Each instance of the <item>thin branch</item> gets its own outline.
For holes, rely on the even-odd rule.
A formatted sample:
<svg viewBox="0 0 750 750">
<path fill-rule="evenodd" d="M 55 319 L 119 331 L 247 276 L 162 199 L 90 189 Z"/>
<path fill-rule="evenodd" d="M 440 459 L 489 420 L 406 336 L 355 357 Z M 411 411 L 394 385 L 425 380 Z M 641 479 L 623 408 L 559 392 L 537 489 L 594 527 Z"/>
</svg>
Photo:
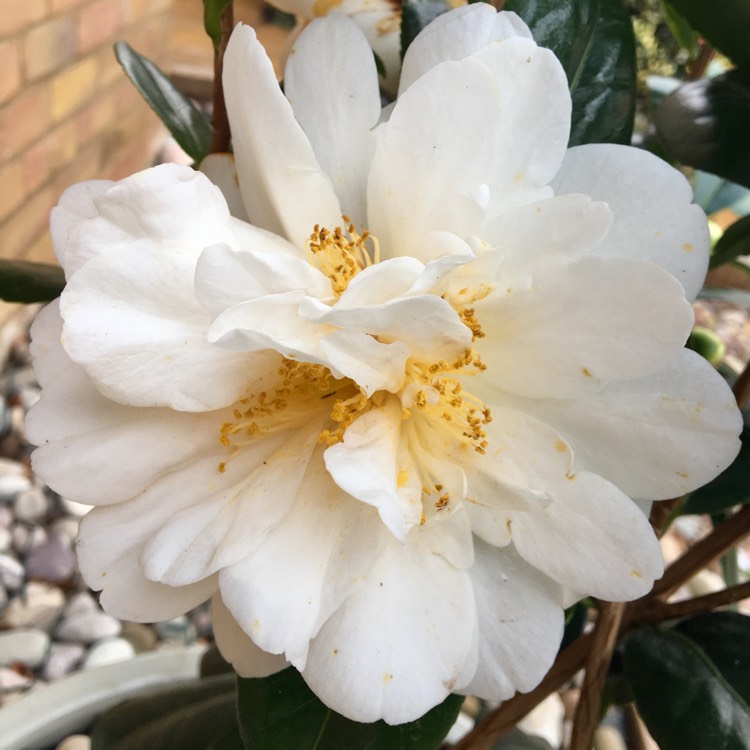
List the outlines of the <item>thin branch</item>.
<svg viewBox="0 0 750 750">
<path fill-rule="evenodd" d="M 703 43 L 695 59 L 686 74 L 685 81 L 694 81 L 703 78 L 711 61 L 714 57 L 716 53 L 715 49 L 707 43 Z"/>
<path fill-rule="evenodd" d="M 529 693 L 517 694 L 488 715 L 467 735 L 454 746 L 452 750 L 490 750 L 495 742 L 506 733 L 515 727 L 517 723 L 537 705 L 549 695 L 559 689 L 575 675 L 583 666 L 592 642 L 593 634 L 587 634 L 580 637 L 559 654 L 553 666 L 539 685 Z"/>
<path fill-rule="evenodd" d="M 748 505 L 718 526 L 714 530 L 688 550 L 684 555 L 673 562 L 667 569 L 663 577 L 656 582 L 649 598 L 657 597 L 666 598 L 699 571 L 704 568 L 715 559 L 733 547 L 746 535 L 750 532 L 750 505 Z M 644 606 L 644 598 L 635 603 Z"/>
<path fill-rule="evenodd" d="M 233 10 L 233 3 L 229 2 L 221 17 L 221 24 L 222 34 L 219 43 L 215 48 L 214 57 L 213 115 L 212 120 L 212 137 L 210 153 L 219 153 L 229 151 L 231 137 L 224 95 L 222 78 L 224 54 L 234 25 Z"/>
<path fill-rule="evenodd" d="M 737 602 L 750 597 L 750 582 L 746 582 L 709 594 L 677 602 L 668 603 L 657 600 L 650 600 L 638 617 L 639 622 L 660 622 L 698 614 Z"/>
<path fill-rule="evenodd" d="M 601 700 L 602 692 L 618 637 L 618 633 L 625 609 L 625 603 L 617 603 L 601 602 L 600 609 L 587 659 L 584 678 L 574 720 L 570 746 L 570 750 L 591 750 L 594 733 L 600 721 Z"/>
</svg>

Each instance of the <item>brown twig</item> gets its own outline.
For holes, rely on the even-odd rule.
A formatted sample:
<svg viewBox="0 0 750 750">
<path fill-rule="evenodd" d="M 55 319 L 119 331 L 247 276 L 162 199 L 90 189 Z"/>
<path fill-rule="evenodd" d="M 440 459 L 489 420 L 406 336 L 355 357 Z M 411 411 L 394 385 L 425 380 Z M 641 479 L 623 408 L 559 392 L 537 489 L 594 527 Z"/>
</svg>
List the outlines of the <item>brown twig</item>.
<svg viewBox="0 0 750 750">
<path fill-rule="evenodd" d="M 638 616 L 639 622 L 660 622 L 710 611 L 720 607 L 740 601 L 750 596 L 750 582 L 746 582 L 709 594 L 677 602 L 669 603 L 651 599 Z"/>
<path fill-rule="evenodd" d="M 593 634 L 587 634 L 580 637 L 559 654 L 553 666 L 539 685 L 529 693 L 518 694 L 485 717 L 469 734 L 453 746 L 453 750 L 489 750 L 496 741 L 515 726 L 518 722 L 546 697 L 563 686 L 583 666 L 591 645 Z"/>
<path fill-rule="evenodd" d="M 233 10 L 233 4 L 231 1 L 222 13 L 221 20 L 222 36 L 214 52 L 214 75 L 213 98 L 212 135 L 210 153 L 228 152 L 230 145 L 230 131 L 224 96 L 222 79 L 224 54 L 234 25 Z"/>
<path fill-rule="evenodd" d="M 663 576 L 654 586 L 649 598 L 657 597 L 666 598 L 685 582 L 715 559 L 733 547 L 746 535 L 750 532 L 750 504 L 718 526 L 668 567 Z M 633 604 L 643 607 L 643 599 Z"/>
<path fill-rule="evenodd" d="M 625 603 L 616 603 L 602 602 L 600 608 L 589 652 L 586 659 L 585 674 L 574 719 L 570 746 L 570 750 L 591 750 L 594 733 L 600 721 L 601 697 L 611 660 L 618 638 L 618 633 L 625 609 Z"/>
<path fill-rule="evenodd" d="M 685 78 L 688 81 L 694 81 L 703 78 L 710 63 L 716 53 L 713 47 L 707 43 L 703 43 L 700 47 L 698 54 L 687 72 Z"/>
</svg>

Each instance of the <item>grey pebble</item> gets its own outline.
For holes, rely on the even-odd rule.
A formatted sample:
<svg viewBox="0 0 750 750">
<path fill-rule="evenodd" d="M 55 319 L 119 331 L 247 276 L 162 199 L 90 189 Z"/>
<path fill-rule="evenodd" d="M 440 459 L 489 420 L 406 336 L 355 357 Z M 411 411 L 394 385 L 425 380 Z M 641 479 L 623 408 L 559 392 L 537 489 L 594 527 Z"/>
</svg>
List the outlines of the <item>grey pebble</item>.
<svg viewBox="0 0 750 750">
<path fill-rule="evenodd" d="M 37 629 L 22 629 L 0 633 L 0 666 L 6 666 L 19 662 L 32 669 L 38 668 L 43 662 L 50 646 L 50 638 L 44 631 Z"/>
<path fill-rule="evenodd" d="M 27 577 L 57 583 L 68 581 L 73 578 L 76 572 L 76 556 L 67 537 L 59 533 L 53 532 L 44 543 L 33 548 L 25 560 Z"/>
<path fill-rule="evenodd" d="M 0 582 L 7 591 L 12 592 L 18 590 L 22 585 L 24 581 L 24 568 L 22 564 L 12 556 L 5 554 L 0 554 Z"/>
<path fill-rule="evenodd" d="M 102 639 L 120 635 L 121 627 L 120 621 L 101 611 L 94 611 L 70 615 L 66 613 L 55 632 L 56 639 L 86 644 L 93 643 Z"/>
<path fill-rule="evenodd" d="M 12 598 L 0 619 L 0 627 L 7 628 L 21 628 L 28 627 L 37 628 L 50 632 L 54 626 L 63 610 L 65 603 L 65 595 L 59 588 L 50 584 L 39 582 L 29 582 L 22 592 Z"/>
<path fill-rule="evenodd" d="M 32 485 L 22 464 L 16 462 L 9 459 L 0 459 L 0 501 L 8 501 L 14 499 L 18 493 L 31 489 Z"/>
<path fill-rule="evenodd" d="M 73 643 L 52 643 L 44 666 L 43 675 L 44 679 L 51 681 L 58 680 L 73 671 L 81 661 L 86 651 L 84 645 Z"/>
<path fill-rule="evenodd" d="M 14 504 L 14 511 L 17 519 L 32 522 L 39 521 L 46 515 L 49 505 L 48 499 L 43 489 L 39 487 L 33 487 L 17 494 Z"/>
<path fill-rule="evenodd" d="M 135 651 L 132 645 L 127 641 L 121 638 L 114 638 L 101 641 L 91 648 L 84 659 L 82 666 L 83 669 L 87 669 L 130 659 L 135 655 Z"/>
</svg>

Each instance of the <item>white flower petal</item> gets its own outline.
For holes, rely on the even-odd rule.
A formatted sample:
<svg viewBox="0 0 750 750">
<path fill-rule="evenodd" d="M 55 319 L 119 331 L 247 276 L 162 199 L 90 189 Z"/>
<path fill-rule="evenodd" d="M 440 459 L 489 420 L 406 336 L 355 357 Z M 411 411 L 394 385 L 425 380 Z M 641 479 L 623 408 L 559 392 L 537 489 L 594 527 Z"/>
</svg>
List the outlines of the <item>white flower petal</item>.
<svg viewBox="0 0 750 750">
<path fill-rule="evenodd" d="M 512 195 L 520 191 L 524 203 L 526 193 L 532 195 L 535 189 L 544 188 L 556 174 L 565 155 L 570 131 L 571 103 L 565 70 L 550 50 L 538 47 L 532 40 L 519 37 L 510 39 L 500 44 L 486 46 L 475 54 L 474 58 L 487 64 L 494 75 L 499 89 L 501 109 L 497 131 L 494 136 L 496 151 L 494 161 L 495 167 L 490 184 L 492 196 L 491 212 L 496 212 L 509 202 L 515 205 L 522 201 Z"/>
<path fill-rule="evenodd" d="M 242 628 L 263 651 L 283 654 L 300 669 L 304 666 L 310 640 L 322 624 L 350 594 L 370 568 L 384 541 L 385 533 L 379 534 L 377 528 L 382 528 L 373 509 L 351 500 L 328 478 L 323 465 L 320 447 L 317 457 L 312 460 L 293 507 L 285 519 L 272 530 L 261 545 L 243 560 L 222 570 L 220 574 L 220 587 L 224 602 Z"/>
<path fill-rule="evenodd" d="M 330 281 L 319 271 L 304 260 L 297 257 L 291 245 L 278 236 L 246 224 L 243 231 L 245 243 L 240 250 L 235 250 L 227 245 L 214 245 L 205 249 L 198 260 L 195 275 L 195 294 L 200 303 L 213 314 L 217 315 L 232 306 L 250 300 L 267 295 L 302 289 L 309 294 L 323 297 L 330 293 Z"/>
<path fill-rule="evenodd" d="M 486 225 L 483 235 L 502 254 L 503 260 L 499 275 L 510 284 L 514 284 L 537 265 L 567 259 L 575 259 L 590 252 L 606 235 L 612 223 L 612 213 L 606 203 L 592 201 L 587 195 L 569 194 L 527 204 L 502 213 Z"/>
<path fill-rule="evenodd" d="M 596 392 L 607 381 L 621 381 L 644 376 L 665 367 L 681 350 L 692 326 L 692 309 L 684 299 L 682 287 L 668 274 L 652 264 L 621 259 L 586 256 L 570 263 L 546 263 L 528 277 L 521 288 L 498 289 L 486 299 L 477 303 L 476 312 L 487 337 L 475 344 L 488 367 L 487 376 L 510 392 L 530 397 L 573 397 Z"/>
<path fill-rule="evenodd" d="M 233 306 L 223 312 L 211 325 L 208 332 L 208 340 L 224 348 L 245 351 L 256 351 L 272 348 L 290 359 L 299 359 L 303 361 L 326 364 L 320 345 L 322 337 L 335 331 L 333 326 L 312 322 L 299 315 L 299 306 L 305 295 L 301 289 L 253 299 Z"/>
<path fill-rule="evenodd" d="M 702 286 L 708 266 L 709 235 L 705 215 L 699 206 L 691 204 L 692 192 L 689 183 L 678 171 L 647 151 L 614 144 L 591 144 L 570 149 L 552 185 L 557 193 L 580 192 L 608 203 L 614 214 L 614 223 L 609 233 L 596 252 L 603 256 L 648 260 L 662 266 L 681 282 L 689 299 L 693 300 Z"/>
<path fill-rule="evenodd" d="M 135 503 L 121 503 L 116 505 L 93 508 L 81 521 L 77 549 L 80 570 L 87 585 L 95 591 L 101 591 L 100 602 L 107 612 L 121 619 L 140 622 L 154 622 L 173 618 L 197 606 L 210 598 L 217 588 L 217 579 L 213 576 L 188 586 L 174 587 L 146 579 L 139 563 L 139 554 L 155 524 L 149 509 Z"/>
<path fill-rule="evenodd" d="M 225 417 L 220 413 L 198 414 L 161 409 L 139 409 L 119 404 L 104 397 L 94 388 L 81 368 L 71 361 L 60 345 L 61 322 L 54 302 L 38 316 L 32 330 L 35 371 L 43 384 L 42 396 L 27 415 L 26 427 L 30 440 L 40 447 L 33 454 L 34 471 L 63 496 L 88 504 L 108 504 L 121 502 L 137 495 L 159 476 L 218 446 L 219 429 Z M 128 466 L 137 466 L 139 471 L 132 471 Z"/>
<path fill-rule="evenodd" d="M 305 422 L 304 427 L 277 433 L 242 448 L 239 454 L 226 462 L 220 488 L 216 483 L 199 502 L 175 511 L 153 535 L 141 554 L 141 564 L 148 578 L 176 586 L 189 584 L 241 560 L 261 544 L 270 530 L 284 518 L 293 505 L 320 433 L 322 422 L 319 415 Z M 207 462 L 206 474 L 216 473 L 216 459 Z"/>
<path fill-rule="evenodd" d="M 231 215 L 240 220 L 247 221 L 248 217 L 244 206 L 233 153 L 213 153 L 208 155 L 200 162 L 200 171 L 204 174 L 221 190 Z"/>
<path fill-rule="evenodd" d="M 330 228 L 339 224 L 341 211 L 330 181 L 318 164 L 309 141 L 298 123 L 276 80 L 271 63 L 251 27 L 240 25 L 233 32 L 224 57 L 223 82 L 241 190 L 248 216 L 253 224 L 282 235 L 301 248 L 317 223 Z"/>
<path fill-rule="evenodd" d="M 320 345 L 326 364 L 336 376 L 350 377 L 369 397 L 379 390 L 396 392 L 403 385 L 405 364 L 409 355 L 409 347 L 398 340 L 391 343 L 382 343 L 370 335 L 358 331 L 340 329 L 320 339 Z"/>
<path fill-rule="evenodd" d="M 476 563 L 469 572 L 475 593 L 479 627 L 479 656 L 477 670 L 472 680 L 460 692 L 495 701 L 509 699 L 516 691 L 525 692 L 533 689 L 545 675 L 556 656 L 563 631 L 564 619 L 558 586 L 522 560 L 511 550 L 498 550 L 478 540 L 475 544 Z"/>
<path fill-rule="evenodd" d="M 460 60 L 493 43 L 518 36 L 531 39 L 531 34 L 527 27 L 515 13 L 508 12 L 498 13 L 488 4 L 476 3 L 458 8 L 451 12 L 441 15 L 422 30 L 409 47 L 404 57 L 399 88 L 399 96 L 426 72 L 440 63 L 449 60 Z"/>
<path fill-rule="evenodd" d="M 211 606 L 212 610 L 212 627 L 217 646 L 223 656 L 240 676 L 246 678 L 256 678 L 265 677 L 285 669 L 289 664 L 283 656 L 262 651 L 239 626 L 225 605 L 219 593 L 212 598 Z"/>
<path fill-rule="evenodd" d="M 243 395 L 249 382 L 255 377 L 253 360 L 241 354 L 212 346 L 206 339 L 209 320 L 207 312 L 198 304 L 193 291 L 193 274 L 197 257 L 179 247 L 161 245 L 143 240 L 128 253 L 102 254 L 89 261 L 70 281 L 61 300 L 64 345 L 71 358 L 81 365 L 103 395 L 121 403 L 136 406 L 165 406 L 184 411 L 205 411 L 227 406 Z"/>
<path fill-rule="evenodd" d="M 667 369 L 642 379 L 610 385 L 585 399 L 537 402 L 527 401 L 520 407 L 555 427 L 572 446 L 579 465 L 606 478 L 633 498 L 665 499 L 681 495 L 703 485 L 729 465 L 739 449 L 738 435 L 743 424 L 730 388 L 712 366 L 696 353 L 684 349 Z"/>
<path fill-rule="evenodd" d="M 372 131 L 380 116 L 380 97 L 374 56 L 363 34 L 351 20 L 338 12 L 323 19 L 314 20 L 296 42 L 288 58 L 284 75 L 285 93 L 292 105 L 294 115 L 309 139 L 318 162 L 330 179 L 344 213 L 362 230 L 366 227 L 367 214 L 365 200 L 366 182 L 375 141 Z"/>
<path fill-rule="evenodd" d="M 60 226 L 55 229 L 57 218 L 53 222 L 53 236 L 57 253 L 64 265 L 68 279 L 90 259 L 101 254 L 118 254 L 139 245 L 138 241 L 147 240 L 153 244 L 173 244 L 197 253 L 207 245 L 230 240 L 229 213 L 221 191 L 202 174 L 184 166 L 165 164 L 135 174 L 117 183 L 95 182 L 85 197 L 74 191 L 67 200 L 61 200 Z M 70 208 L 74 202 L 81 203 L 77 214 Z"/>
<path fill-rule="evenodd" d="M 507 453 L 527 476 L 530 488 L 542 491 L 550 501 L 528 506 L 527 510 L 508 509 L 504 516 L 515 547 L 526 561 L 563 586 L 611 601 L 625 601 L 646 594 L 663 569 L 660 547 L 651 527 L 642 512 L 621 490 L 595 474 L 576 470 L 570 448 L 556 431 L 531 417 L 505 409 L 496 409 L 488 429 L 490 445 L 487 458 Z M 486 498 L 485 502 L 501 506 L 502 498 Z"/>
<path fill-rule="evenodd" d="M 570 479 L 562 478 L 550 492 L 555 500 L 543 511 L 530 513 L 510 512 L 512 538 L 516 549 L 525 560 L 551 578 L 576 591 L 585 591 L 594 596 L 609 601 L 630 601 L 646 594 L 663 571 L 663 562 L 658 542 L 648 521 L 636 504 L 613 485 L 594 474 L 579 472 Z"/>
<path fill-rule="evenodd" d="M 366 307 L 382 304 L 402 294 L 408 293 L 425 268 L 421 262 L 412 257 L 400 257 L 386 260 L 368 267 L 364 269 L 353 277 L 348 286 L 336 303 L 336 310 Z"/>
<path fill-rule="evenodd" d="M 93 219 L 99 214 L 93 201 L 115 183 L 105 180 L 92 180 L 71 186 L 64 191 L 56 207 L 52 209 L 50 217 L 50 230 L 58 261 L 65 271 L 68 279 L 74 271 L 100 249 L 104 249 L 107 245 L 101 245 L 89 248 L 91 253 L 79 258 L 70 258 L 70 235 L 80 223 L 82 219 Z"/>
<path fill-rule="evenodd" d="M 313 318 L 320 323 L 334 325 L 379 336 L 387 341 L 399 342 L 408 346 L 412 357 L 421 362 L 433 362 L 441 359 L 450 360 L 462 354 L 471 342 L 471 332 L 461 321 L 458 315 L 446 301 L 432 293 L 395 299 L 366 307 L 346 307 L 341 309 L 336 305 Z"/>
<path fill-rule="evenodd" d="M 485 186 L 494 170 L 495 134 L 499 127 L 500 103 L 497 83 L 487 66 L 473 59 L 444 63 L 425 74 L 399 98 L 389 120 L 378 129 L 378 139 L 368 183 L 369 228 L 378 239 L 385 256 L 414 255 L 424 235 L 433 230 L 449 231 L 463 237 L 470 234 L 484 216 L 488 194 Z"/>
<path fill-rule="evenodd" d="M 344 440 L 328 448 L 325 453 L 325 464 L 334 481 L 346 492 L 359 500 L 376 508 L 384 524 L 399 542 L 405 542 L 409 530 L 420 523 L 422 511 L 421 499 L 422 489 L 411 455 L 401 441 L 402 409 L 397 399 L 391 397 L 379 408 L 374 408 L 357 418 L 345 431 Z"/>
<path fill-rule="evenodd" d="M 391 725 L 415 720 L 444 699 L 458 685 L 470 658 L 469 671 L 475 669 L 474 636 L 476 627 L 474 598 L 467 574 L 454 568 L 444 559 L 423 548 L 418 535 L 405 546 L 392 539 L 372 567 L 363 574 L 359 587 L 327 621 L 311 644 L 303 676 L 313 691 L 334 710 L 355 721 L 368 722 L 381 718 Z"/>
</svg>

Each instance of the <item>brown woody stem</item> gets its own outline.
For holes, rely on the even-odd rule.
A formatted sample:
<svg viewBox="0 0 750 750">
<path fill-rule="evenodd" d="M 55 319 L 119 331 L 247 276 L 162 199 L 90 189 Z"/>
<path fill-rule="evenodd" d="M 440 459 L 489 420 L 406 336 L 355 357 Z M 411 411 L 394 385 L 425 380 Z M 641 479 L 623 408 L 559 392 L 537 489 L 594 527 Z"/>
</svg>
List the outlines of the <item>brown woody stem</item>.
<svg viewBox="0 0 750 750">
<path fill-rule="evenodd" d="M 745 582 L 710 594 L 672 603 L 668 603 L 651 599 L 639 616 L 639 622 L 658 622 L 690 616 L 709 611 L 750 597 L 750 582 Z"/>
<path fill-rule="evenodd" d="M 618 638 L 619 629 L 625 608 L 625 603 L 616 603 L 602 602 L 594 632 L 590 650 L 586 659 L 585 673 L 580 696 L 574 719 L 570 746 L 570 750 L 589 750 L 592 746 L 594 733 L 599 723 L 602 691 L 608 672 L 611 660 Z"/>
<path fill-rule="evenodd" d="M 233 8 L 233 3 L 229 2 L 221 17 L 221 26 L 222 32 L 220 40 L 214 51 L 214 76 L 213 99 L 212 136 L 210 153 L 219 153 L 229 151 L 231 137 L 224 95 L 222 78 L 224 54 L 234 25 Z"/>
</svg>

